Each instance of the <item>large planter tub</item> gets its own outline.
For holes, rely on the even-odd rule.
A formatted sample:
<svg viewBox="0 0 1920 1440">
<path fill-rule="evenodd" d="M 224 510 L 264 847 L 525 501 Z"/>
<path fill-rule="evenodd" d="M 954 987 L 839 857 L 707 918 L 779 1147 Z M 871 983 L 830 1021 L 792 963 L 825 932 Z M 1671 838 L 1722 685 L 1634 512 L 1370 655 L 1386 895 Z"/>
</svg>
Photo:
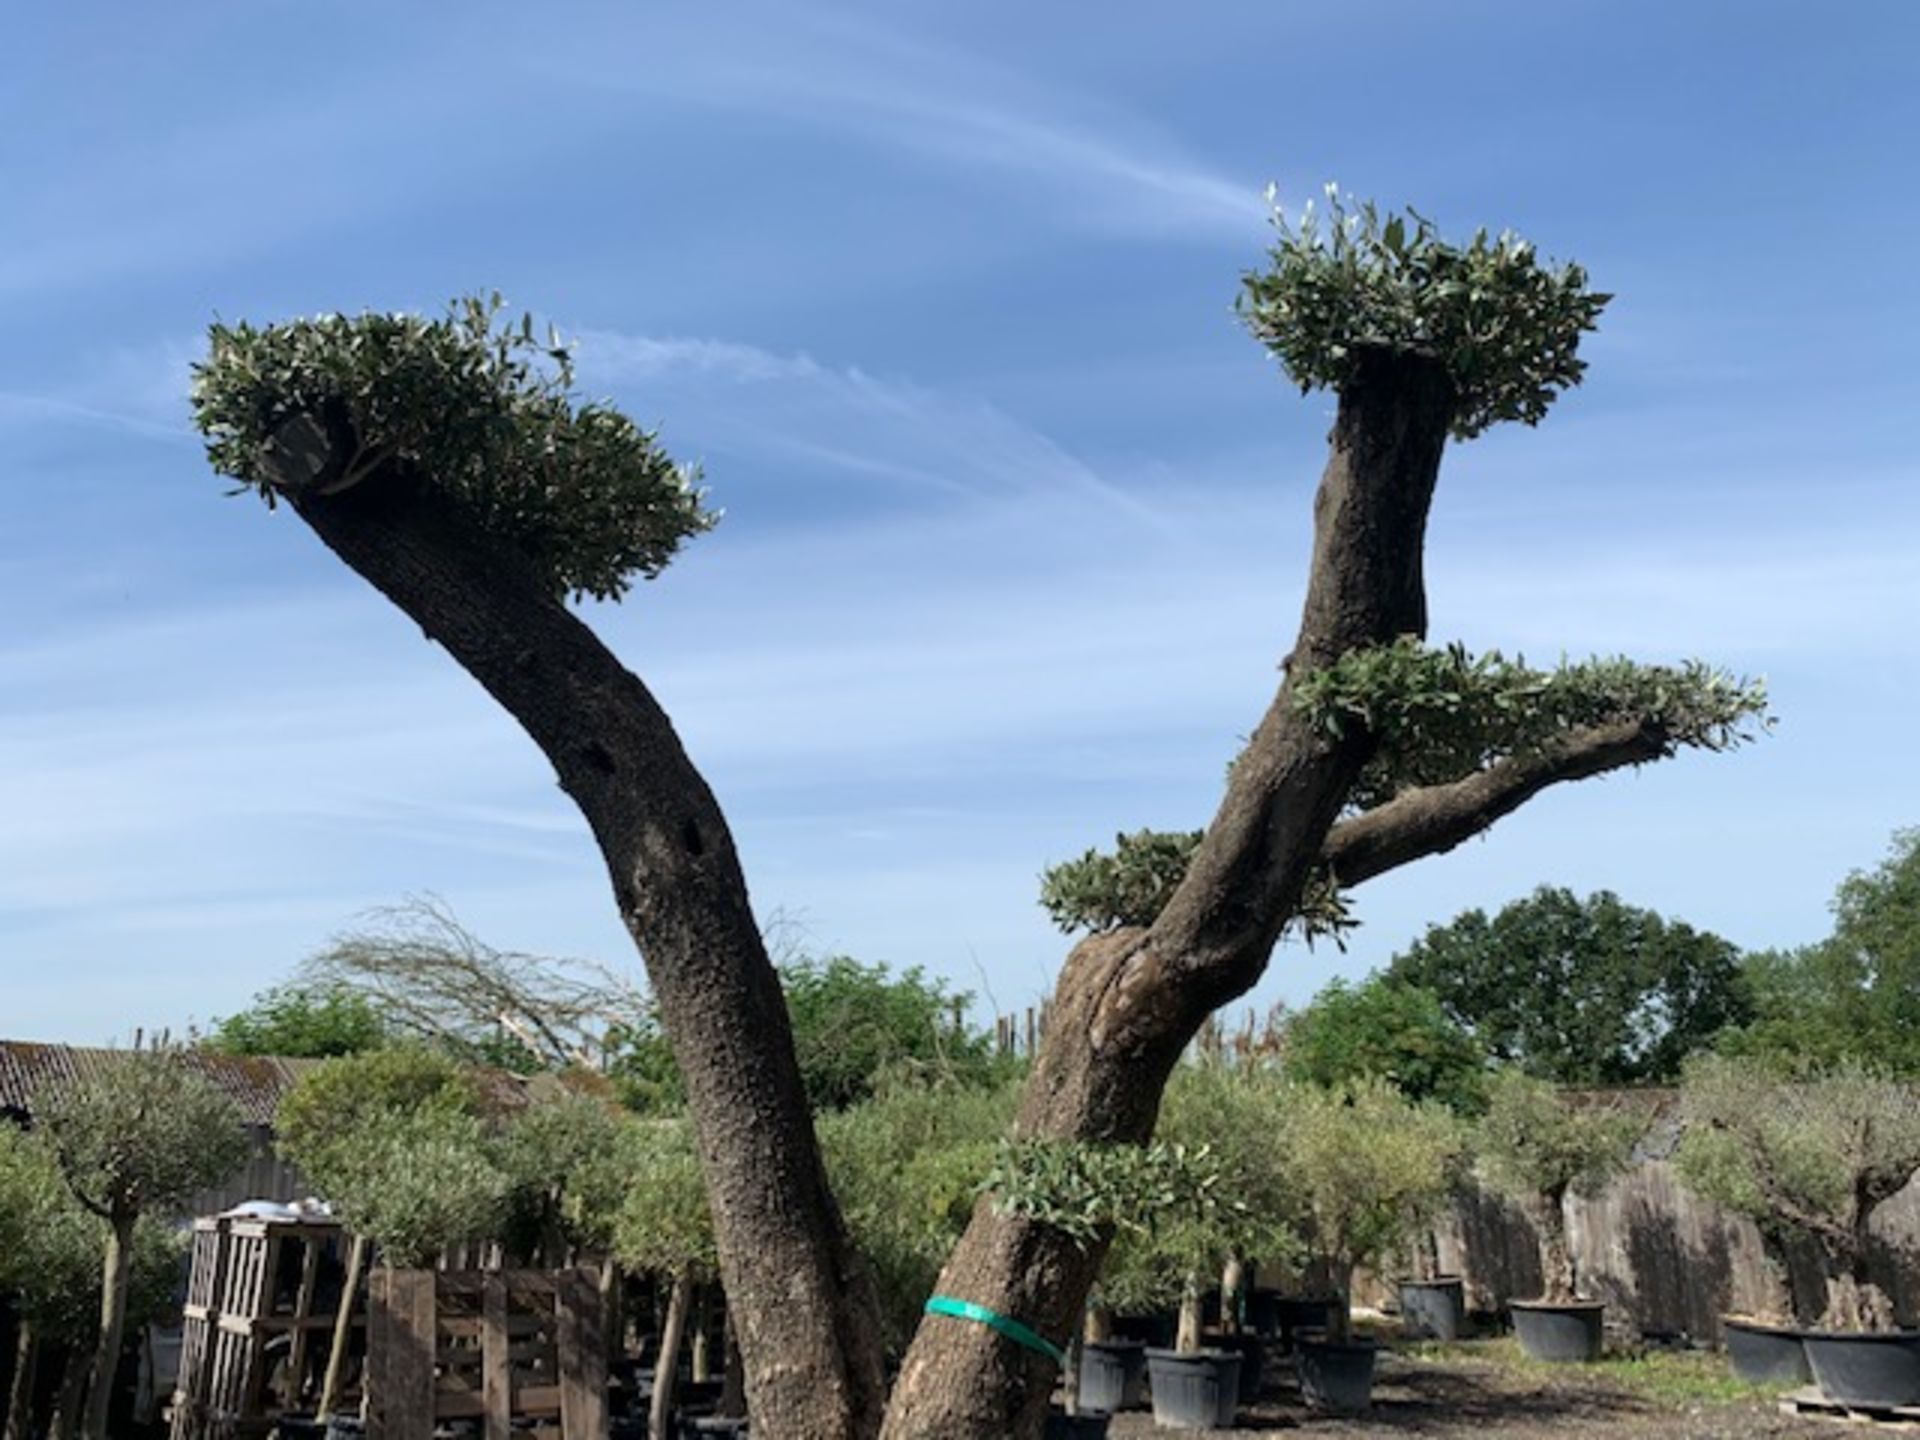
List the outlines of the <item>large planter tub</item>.
<svg viewBox="0 0 1920 1440">
<path fill-rule="evenodd" d="M 1555 1363 L 1587 1362 L 1600 1359 L 1604 1344 L 1604 1302 L 1594 1301 L 1550 1302 L 1544 1301 L 1514 1301 L 1509 1306 L 1514 1329 L 1524 1351 L 1532 1358 Z"/>
<path fill-rule="evenodd" d="M 1195 1429 L 1231 1429 L 1236 1416 L 1241 1358 L 1237 1352 L 1204 1350 L 1193 1354 L 1155 1348 L 1147 1350 L 1152 1407 L 1156 1426 Z"/>
<path fill-rule="evenodd" d="M 1403 1333 L 1410 1338 L 1450 1341 L 1460 1339 L 1466 1332 L 1466 1304 L 1464 1280 L 1457 1276 L 1441 1276 L 1427 1281 L 1404 1280 L 1398 1285 Z"/>
<path fill-rule="evenodd" d="M 1800 1333 L 1815 1383 L 1831 1402 L 1865 1409 L 1889 1408 L 1920 1405 L 1920 1331 L 1848 1332 L 1808 1329 Z"/>
<path fill-rule="evenodd" d="M 1747 1318 L 1722 1316 L 1723 1337 L 1730 1367 L 1737 1378 L 1751 1384 L 1800 1386 L 1810 1382 L 1812 1375 L 1802 1338 L 1803 1332 L 1799 1327 L 1771 1325 Z"/>
</svg>

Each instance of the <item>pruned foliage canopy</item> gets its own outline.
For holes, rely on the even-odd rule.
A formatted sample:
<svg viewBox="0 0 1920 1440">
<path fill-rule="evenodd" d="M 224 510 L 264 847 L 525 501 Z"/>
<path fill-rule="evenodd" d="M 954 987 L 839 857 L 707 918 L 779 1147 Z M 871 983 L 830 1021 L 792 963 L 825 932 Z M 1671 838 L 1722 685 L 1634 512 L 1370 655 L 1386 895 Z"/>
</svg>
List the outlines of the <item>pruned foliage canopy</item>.
<svg viewBox="0 0 1920 1440">
<path fill-rule="evenodd" d="M 482 529 L 520 551 L 556 594 L 618 600 L 636 577 L 657 576 L 684 541 L 715 524 L 693 469 L 674 463 L 649 432 L 609 405 L 576 398 L 571 351 L 551 329 L 544 344 L 535 338 L 530 315 L 516 325 L 500 322 L 501 298 L 456 300 L 443 318 L 373 312 L 324 315 L 260 327 L 243 322 L 210 326 L 208 357 L 194 366 L 192 401 L 212 466 L 272 503 L 283 490 L 337 491 L 407 473 L 458 504 Z"/>
<path fill-rule="evenodd" d="M 1576 355 L 1581 334 L 1593 329 L 1611 296 L 1589 290 L 1587 273 L 1580 265 L 1543 263 L 1530 243 L 1507 230 L 1493 236 L 1481 228 L 1465 246 L 1442 241 L 1431 221 L 1412 210 L 1383 218 L 1373 202 L 1354 203 L 1328 184 L 1325 223 L 1310 201 L 1296 223 L 1276 204 L 1273 217 L 1278 235 L 1267 270 L 1245 274 L 1238 307 L 1243 320 L 1305 392 L 1319 387 L 1340 391 L 1353 376 L 1358 355 L 1367 348 L 1413 351 L 1442 361 L 1456 389 L 1453 434 L 1466 439 L 1505 419 L 1537 424 L 1560 393 L 1579 382 L 1586 366 Z"/>
</svg>

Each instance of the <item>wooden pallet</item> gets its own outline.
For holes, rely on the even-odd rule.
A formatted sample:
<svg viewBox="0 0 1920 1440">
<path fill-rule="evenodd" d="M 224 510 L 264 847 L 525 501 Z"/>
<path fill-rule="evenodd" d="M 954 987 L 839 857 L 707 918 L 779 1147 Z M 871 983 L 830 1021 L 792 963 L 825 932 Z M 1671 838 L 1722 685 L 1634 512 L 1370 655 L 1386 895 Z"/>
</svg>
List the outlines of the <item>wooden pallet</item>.
<svg viewBox="0 0 1920 1440">
<path fill-rule="evenodd" d="M 1782 1396 L 1777 1405 L 1784 1415 L 1826 1419 L 1838 1422 L 1873 1427 L 1890 1432 L 1920 1432 L 1920 1407 L 1861 1408 L 1848 1406 L 1828 1398 L 1817 1386 L 1809 1385 Z"/>
<path fill-rule="evenodd" d="M 322 1262 L 337 1264 L 345 1240 L 340 1225 L 330 1221 L 284 1221 L 245 1217 L 219 1217 L 197 1221 L 194 1230 L 192 1264 L 184 1313 L 179 1379 L 171 1410 L 171 1440 L 247 1440 L 267 1434 L 282 1406 L 316 1384 L 318 1364 L 324 1361 L 334 1321 L 333 1306 L 317 1304 Z"/>
</svg>

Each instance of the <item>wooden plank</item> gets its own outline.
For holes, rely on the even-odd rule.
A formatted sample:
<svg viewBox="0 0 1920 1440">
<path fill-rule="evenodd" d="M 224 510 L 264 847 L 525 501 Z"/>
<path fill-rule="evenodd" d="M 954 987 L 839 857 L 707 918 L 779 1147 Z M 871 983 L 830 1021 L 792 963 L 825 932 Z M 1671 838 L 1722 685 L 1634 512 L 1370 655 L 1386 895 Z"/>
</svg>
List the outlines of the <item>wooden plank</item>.
<svg viewBox="0 0 1920 1440">
<path fill-rule="evenodd" d="M 561 1273 L 556 1292 L 562 1430 L 564 1440 L 598 1440 L 607 1433 L 606 1400 L 606 1347 L 601 1297 L 596 1275 L 584 1266 Z"/>
<path fill-rule="evenodd" d="M 508 1288 L 504 1276 L 495 1273 L 488 1276 L 483 1291 L 482 1365 L 485 1413 L 484 1440 L 510 1440 L 513 1404 L 510 1368 L 510 1338 L 508 1324 Z"/>
</svg>

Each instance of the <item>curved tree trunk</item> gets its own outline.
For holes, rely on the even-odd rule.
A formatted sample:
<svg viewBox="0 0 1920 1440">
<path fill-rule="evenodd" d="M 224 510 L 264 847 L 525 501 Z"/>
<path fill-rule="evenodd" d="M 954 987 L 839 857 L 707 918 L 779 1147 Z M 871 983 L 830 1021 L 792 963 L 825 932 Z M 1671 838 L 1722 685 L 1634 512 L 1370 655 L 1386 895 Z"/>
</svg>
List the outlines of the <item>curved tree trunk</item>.
<svg viewBox="0 0 1920 1440">
<path fill-rule="evenodd" d="M 1151 928 L 1123 930 L 1085 940 L 1069 956 L 1056 989 L 1048 1028 L 1025 1093 L 1016 1131 L 1028 1137 L 1140 1143 L 1150 1136 L 1167 1076 L 1210 1012 L 1251 988 L 1262 972 L 1371 747 L 1365 735 L 1332 736 L 1306 722 L 1291 704 L 1291 681 L 1356 649 L 1426 632 L 1422 553 L 1427 514 L 1453 408 L 1453 393 L 1444 372 L 1432 361 L 1373 352 L 1341 397 L 1327 467 L 1316 495 L 1313 560 L 1299 634 L 1280 690 L 1232 772 L 1226 795 L 1179 889 Z M 1053 1362 L 976 1324 L 928 1316 L 909 1349 L 888 1412 L 884 1440 L 1000 1440 L 1038 1435 L 1054 1379 Z M 985 1197 L 940 1278 L 940 1291 L 1012 1316 L 1058 1343 L 1070 1334 L 1105 1253 L 1043 1225 L 999 1214 Z"/>
<path fill-rule="evenodd" d="M 368 1245 L 364 1237 L 356 1233 L 351 1240 L 339 1304 L 334 1318 L 329 1353 L 316 1413 L 318 1419 L 324 1421 L 330 1418 L 339 1402 L 351 1338 L 354 1315 L 366 1268 Z"/>
<path fill-rule="evenodd" d="M 118 1372 L 131 1279 L 133 1219 L 115 1216 L 107 1231 L 99 1328 L 84 1413 L 82 1432 L 86 1440 L 107 1440 L 107 1425 Z"/>
<path fill-rule="evenodd" d="M 884 1400 L 877 1304 L 828 1188 L 794 1054 L 789 1019 L 776 972 L 767 957 L 725 818 L 652 694 L 539 580 L 517 551 L 486 536 L 418 476 L 391 465 L 344 490 L 323 494 L 337 473 L 286 485 L 287 500 L 328 547 L 413 619 L 502 704 L 538 744 L 588 821 L 607 865 L 618 908 L 643 957 L 685 1084 L 713 1211 L 723 1283 L 735 1306 L 753 1416 L 782 1440 L 859 1440 L 874 1433 Z"/>
</svg>

